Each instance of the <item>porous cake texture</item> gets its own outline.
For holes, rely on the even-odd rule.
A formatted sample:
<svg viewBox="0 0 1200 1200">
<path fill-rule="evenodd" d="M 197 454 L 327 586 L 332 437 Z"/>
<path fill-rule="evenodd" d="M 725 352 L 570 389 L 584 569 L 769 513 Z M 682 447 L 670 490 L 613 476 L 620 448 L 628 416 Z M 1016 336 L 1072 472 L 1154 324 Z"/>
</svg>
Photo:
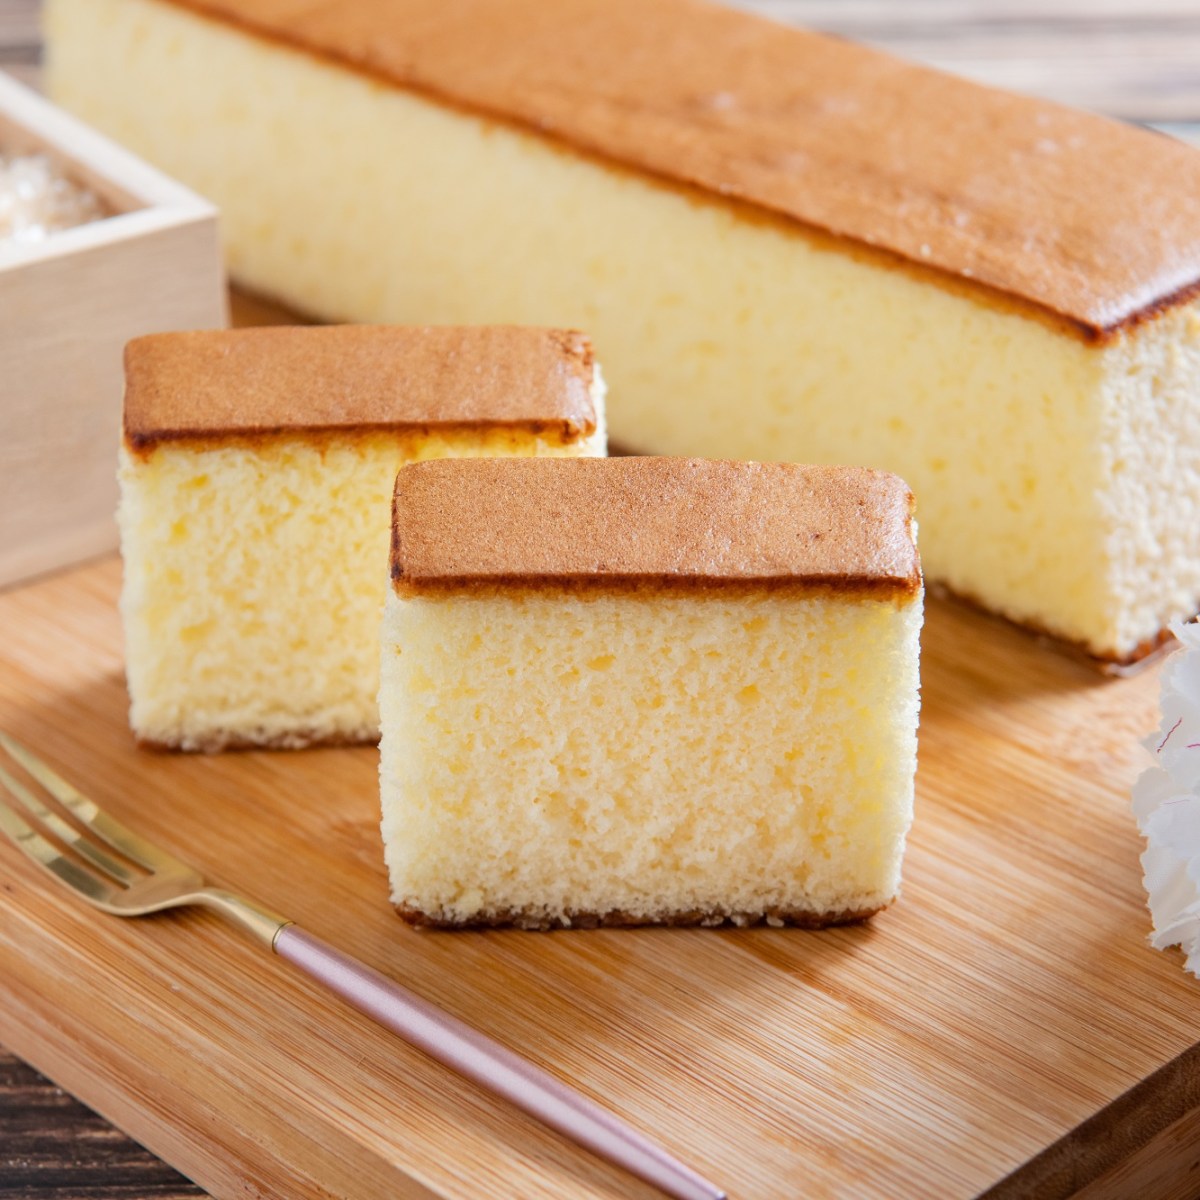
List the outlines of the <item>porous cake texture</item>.
<svg viewBox="0 0 1200 1200">
<path fill-rule="evenodd" d="M 125 573 L 121 601 L 133 730 L 140 741 L 166 748 L 207 751 L 253 746 L 296 748 L 318 743 L 374 741 L 378 734 L 379 635 L 394 480 L 404 462 L 475 455 L 560 456 L 604 454 L 603 389 L 586 337 L 571 332 L 507 328 L 481 329 L 335 327 L 165 334 L 135 340 L 127 348 L 119 520 Z"/>
<path fill-rule="evenodd" d="M 391 587 L 385 609 L 380 701 L 382 828 L 394 902 L 405 920 L 439 926 L 515 924 L 526 928 L 657 923 L 824 925 L 866 918 L 894 900 L 913 803 L 922 594 L 909 488 L 893 476 L 869 470 L 652 458 L 593 461 L 488 461 L 425 463 L 403 468 L 396 481 Z"/>
<path fill-rule="evenodd" d="M 692 0 L 360 0 L 300 7 L 271 0 L 48 0 L 49 84 L 55 97 L 220 203 L 232 270 L 244 283 L 321 317 L 363 320 L 516 321 L 587 327 L 600 345 L 614 392 L 613 441 L 637 451 L 873 465 L 902 474 L 920 498 L 927 575 L 1009 617 L 1079 644 L 1099 659 L 1134 660 L 1200 600 L 1200 309 L 1200 154 L 1170 139 L 1037 100 L 992 91 L 864 49 Z"/>
</svg>

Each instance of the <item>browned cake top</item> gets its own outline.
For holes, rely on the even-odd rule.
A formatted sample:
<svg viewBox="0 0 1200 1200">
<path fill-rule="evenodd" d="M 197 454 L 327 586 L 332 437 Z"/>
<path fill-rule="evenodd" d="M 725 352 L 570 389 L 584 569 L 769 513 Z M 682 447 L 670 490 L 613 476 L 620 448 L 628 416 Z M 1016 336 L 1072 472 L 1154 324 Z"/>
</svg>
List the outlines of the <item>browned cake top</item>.
<svg viewBox="0 0 1200 1200">
<path fill-rule="evenodd" d="M 889 597 L 915 595 L 922 579 L 912 529 L 912 494 L 897 476 L 868 469 L 645 457 L 609 459 L 466 459 L 425 462 L 402 468 L 395 487 L 391 576 L 399 594 L 421 594 L 466 588 L 564 586 L 592 590 L 792 587 L 799 591 L 839 590 Z"/>
<path fill-rule="evenodd" d="M 126 346 L 125 438 L 130 447 L 140 450 L 168 440 L 197 440 L 298 431 L 503 427 L 575 440 L 596 430 L 596 414 L 590 394 L 594 364 L 589 340 L 576 332 L 514 327 L 438 327 L 332 326 L 168 333 L 137 338 Z"/>
<path fill-rule="evenodd" d="M 733 199 L 1010 296 L 1097 336 L 1179 300 L 1200 284 L 1200 153 L 1174 140 L 1047 102 L 991 90 L 875 51 L 693 0 L 472 0 L 170 0 L 189 8 L 468 110 L 517 124 L 601 157 Z"/>
</svg>

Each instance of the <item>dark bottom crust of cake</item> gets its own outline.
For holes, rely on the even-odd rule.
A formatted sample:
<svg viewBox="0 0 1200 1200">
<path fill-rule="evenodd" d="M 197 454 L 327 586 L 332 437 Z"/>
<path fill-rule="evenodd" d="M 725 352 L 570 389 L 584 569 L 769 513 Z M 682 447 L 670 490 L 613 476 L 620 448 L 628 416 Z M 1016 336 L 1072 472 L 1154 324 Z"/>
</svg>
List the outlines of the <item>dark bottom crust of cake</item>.
<svg viewBox="0 0 1200 1200">
<path fill-rule="evenodd" d="M 970 593 L 957 590 L 942 582 L 927 580 L 927 588 L 930 594 L 962 604 L 986 616 L 1025 633 L 1034 635 L 1064 654 L 1081 660 L 1107 674 L 1126 675 L 1133 673 L 1152 662 L 1158 652 L 1174 643 L 1174 635 L 1165 627 L 1151 638 L 1144 641 L 1128 654 L 1098 653 L 1084 642 L 1064 637 L 1031 619 L 1018 619 L 996 611 Z"/>
<path fill-rule="evenodd" d="M 212 737 L 185 746 L 181 741 L 167 741 L 134 734 L 138 748 L 158 753 L 189 753 L 212 754 L 234 751 L 269 750 L 297 750 L 368 745 L 378 745 L 379 735 L 374 731 L 357 735 L 340 735 L 328 736 L 302 732 L 288 734 L 273 738 L 255 738 L 238 735 Z"/>
<path fill-rule="evenodd" d="M 513 928 L 531 931 L 633 927 L 713 927 L 731 926 L 741 928 L 762 925 L 801 928 L 812 930 L 863 922 L 889 906 L 885 904 L 871 909 L 818 913 L 807 910 L 772 909 L 755 913 L 723 913 L 698 910 L 657 916 L 642 916 L 615 910 L 601 914 L 590 912 L 571 912 L 564 918 L 533 916 L 516 911 L 498 913 L 463 922 L 432 916 L 408 905 L 394 905 L 396 912 L 407 923 L 420 928 L 444 930 L 463 930 L 493 928 Z"/>
</svg>

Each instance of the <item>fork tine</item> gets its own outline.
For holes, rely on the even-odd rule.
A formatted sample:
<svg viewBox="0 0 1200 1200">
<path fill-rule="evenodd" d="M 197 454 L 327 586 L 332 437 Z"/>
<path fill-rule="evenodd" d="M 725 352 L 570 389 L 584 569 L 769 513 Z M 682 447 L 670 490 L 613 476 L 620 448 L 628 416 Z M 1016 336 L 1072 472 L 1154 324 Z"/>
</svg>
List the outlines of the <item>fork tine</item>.
<svg viewBox="0 0 1200 1200">
<path fill-rule="evenodd" d="M 129 885 L 141 878 L 126 865 L 114 859 L 91 839 L 65 821 L 0 765 L 0 782 L 37 822 L 56 837 L 68 848 L 86 860 L 92 867 L 124 885 Z"/>
<path fill-rule="evenodd" d="M 18 814 L 0 794 L 0 828 L 22 851 L 65 884 L 97 904 L 104 905 L 110 902 L 114 888 L 61 853 L 52 843 L 42 836 Z"/>
<path fill-rule="evenodd" d="M 124 857 L 151 873 L 163 870 L 188 870 L 185 864 L 132 832 L 60 776 L 29 750 L 6 733 L 0 732 L 0 746 L 52 795 L 70 811 L 94 835 Z"/>
</svg>

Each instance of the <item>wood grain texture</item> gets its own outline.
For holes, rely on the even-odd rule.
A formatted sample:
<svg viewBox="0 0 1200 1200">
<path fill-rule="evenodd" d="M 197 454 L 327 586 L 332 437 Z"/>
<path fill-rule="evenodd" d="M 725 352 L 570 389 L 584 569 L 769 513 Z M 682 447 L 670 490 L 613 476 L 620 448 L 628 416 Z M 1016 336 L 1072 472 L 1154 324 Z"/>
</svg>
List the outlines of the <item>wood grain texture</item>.
<svg viewBox="0 0 1200 1200">
<path fill-rule="evenodd" d="M 1200 14 L 1192 0 L 1156 0 L 1140 6 L 1125 0 L 1099 0 L 1085 5 L 1072 0 L 920 0 L 902 5 L 879 0 L 742 0 L 742 5 L 779 19 L 842 34 L 994 86 L 1037 95 L 1136 121 L 1155 122 L 1194 122 L 1200 112 Z"/>
<path fill-rule="evenodd" d="M 21 69 L 30 74 L 35 71 L 41 60 L 41 41 L 39 24 L 40 0 L 0 0 L 0 68 L 15 74 Z"/>
<path fill-rule="evenodd" d="M 6 1200 L 68 1200 L 73 1197 L 103 1197 L 107 1200 L 174 1200 L 202 1196 L 203 1192 L 15 1057 L 0 1051 L 0 1196 Z"/>
<path fill-rule="evenodd" d="M 1193 1200 L 1200 1192 L 1200 1110 L 1195 1109 L 1170 1125 L 1141 1149 L 1081 1189 L 1073 1200 L 1128 1200 L 1131 1196 L 1153 1200 Z"/>
<path fill-rule="evenodd" d="M 363 749 L 177 758 L 136 751 L 127 732 L 116 601 L 120 567 L 112 560 L 0 595 L 0 720 L 126 820 L 192 860 L 221 884 L 241 888 L 490 1033 L 648 1131 L 742 1199 L 790 1195 L 801 1178 L 808 1196 L 1067 1196 L 1116 1165 L 1111 1146 L 1126 1159 L 1195 1105 L 1200 986 L 1182 972 L 1179 955 L 1151 952 L 1127 788 L 1146 758 L 1136 739 L 1155 725 L 1156 671 L 1114 682 L 994 620 L 934 599 L 927 619 L 919 796 L 902 901 L 868 926 L 815 933 L 769 929 L 430 934 L 403 928 L 390 912 L 378 838 L 374 752 Z M 89 910 L 0 844 L 0 1039 L 219 1196 L 648 1196 L 652 1194 L 404 1047 L 203 913 L 127 924 Z"/>
</svg>

